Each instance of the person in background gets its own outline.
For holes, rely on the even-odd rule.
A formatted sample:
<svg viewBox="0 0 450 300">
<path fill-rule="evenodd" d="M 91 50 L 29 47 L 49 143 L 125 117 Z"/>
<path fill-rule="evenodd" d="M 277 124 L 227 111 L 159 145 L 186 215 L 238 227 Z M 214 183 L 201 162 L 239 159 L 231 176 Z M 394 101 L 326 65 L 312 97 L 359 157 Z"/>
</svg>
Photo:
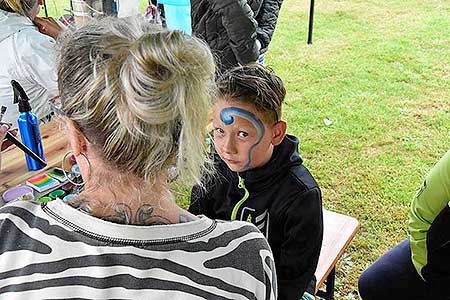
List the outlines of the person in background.
<svg viewBox="0 0 450 300">
<path fill-rule="evenodd" d="M 4 116 L 4 121 L 16 124 L 18 113 L 17 105 L 13 103 L 13 93 L 10 81 L 14 79 L 23 87 L 30 99 L 33 111 L 39 118 L 43 118 L 50 114 L 51 110 L 48 101 L 58 95 L 56 70 L 55 39 L 62 30 L 52 18 L 37 18 L 40 8 L 41 0 L 0 0 L 0 49 L 2 60 L 0 67 L 0 104 L 8 107 L 8 114 Z"/>
<path fill-rule="evenodd" d="M 443 300 L 450 300 L 450 168 L 450 151 L 448 151 L 436 164 L 427 175 L 421 187 L 411 204 L 408 229 L 410 237 L 396 246 L 381 257 L 363 273 L 359 279 L 359 291 L 363 300 L 393 299 L 402 300 L 436 299 Z"/>
<path fill-rule="evenodd" d="M 198 39 L 151 25 L 146 20 L 106 18 L 60 36 L 58 83 L 61 99 L 61 124 L 65 129 L 71 150 L 65 157 L 75 156 L 84 182 L 84 191 L 67 203 L 59 199 L 43 204 L 27 201 L 17 201 L 0 208 L 0 299 L 66 299 L 70 298 L 111 299 L 277 299 L 276 273 L 271 250 L 264 237 L 255 226 L 246 222 L 222 222 L 195 216 L 179 207 L 175 202 L 171 181 L 187 184 L 198 182 L 205 165 L 207 154 L 205 130 L 214 83 L 215 67 L 213 57 L 207 45 Z"/>
<path fill-rule="evenodd" d="M 299 140 L 294 136 L 286 134 L 286 122 L 281 119 L 282 104 L 286 93 L 282 80 L 269 69 L 256 63 L 230 69 L 217 82 L 219 92 L 212 109 L 214 156 L 218 173 L 214 177 L 204 176 L 203 185 L 193 186 L 189 211 L 197 215 L 203 214 L 211 218 L 248 221 L 256 225 L 267 238 L 274 254 L 279 290 L 279 299 L 290 300 L 311 299 L 315 291 L 314 275 L 318 261 L 321 247 L 323 230 L 321 192 L 317 183 L 303 163 L 298 151 Z"/>
<path fill-rule="evenodd" d="M 282 0 L 191 0 L 191 8 L 192 30 L 193 34 L 205 40 L 211 48 L 218 60 L 218 66 L 222 72 L 236 66 L 251 63 L 258 61 L 264 63 L 264 58 L 263 54 L 267 51 L 274 32 L 282 2 Z"/>
</svg>

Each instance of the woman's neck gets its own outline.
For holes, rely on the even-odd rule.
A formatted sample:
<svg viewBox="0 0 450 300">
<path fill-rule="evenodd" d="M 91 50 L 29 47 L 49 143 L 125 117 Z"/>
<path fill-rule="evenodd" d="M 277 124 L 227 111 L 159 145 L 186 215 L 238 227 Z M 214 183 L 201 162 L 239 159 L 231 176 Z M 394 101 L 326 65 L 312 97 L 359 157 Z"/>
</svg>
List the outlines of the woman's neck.
<svg viewBox="0 0 450 300">
<path fill-rule="evenodd" d="M 157 225 L 183 223 L 199 219 L 197 217 L 178 207 L 165 181 L 154 182 L 151 184 L 140 181 L 127 178 L 120 178 L 106 184 L 94 183 L 91 181 L 86 183 L 85 190 L 77 197 L 72 199 L 69 203 L 71 206 L 95 217 L 116 223 L 138 225 Z"/>
</svg>

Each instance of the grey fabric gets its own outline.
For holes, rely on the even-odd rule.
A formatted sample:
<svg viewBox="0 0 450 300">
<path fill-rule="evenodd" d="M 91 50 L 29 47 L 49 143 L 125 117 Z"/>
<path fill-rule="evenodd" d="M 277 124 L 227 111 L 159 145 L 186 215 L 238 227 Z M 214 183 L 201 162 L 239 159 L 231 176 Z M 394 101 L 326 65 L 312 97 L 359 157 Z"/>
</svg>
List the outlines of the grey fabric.
<svg viewBox="0 0 450 300">
<path fill-rule="evenodd" d="M 257 37 L 261 44 L 261 48 L 260 52 L 264 53 L 267 51 L 275 29 L 279 13 L 283 0 L 264 0 L 258 13 L 256 16 L 256 20 L 258 24 L 257 31 Z"/>
<path fill-rule="evenodd" d="M 196 221 L 170 225 L 140 226 L 124 225 L 104 221 L 85 214 L 67 205 L 58 199 L 47 204 L 21 201 L 8 204 L 0 209 L 0 299 L 71 299 L 75 298 L 92 299 L 226 299 L 275 300 L 277 291 L 273 258 L 268 243 L 255 226 L 242 222 L 219 222 L 203 217 Z"/>
<path fill-rule="evenodd" d="M 194 35 L 201 38 L 206 41 L 213 51 L 217 58 L 219 69 L 223 71 L 240 64 L 245 64 L 256 62 L 260 54 L 266 52 L 274 31 L 282 0 L 191 0 L 192 31 Z M 259 51 L 255 40 L 260 39 L 262 46 Z"/>
</svg>

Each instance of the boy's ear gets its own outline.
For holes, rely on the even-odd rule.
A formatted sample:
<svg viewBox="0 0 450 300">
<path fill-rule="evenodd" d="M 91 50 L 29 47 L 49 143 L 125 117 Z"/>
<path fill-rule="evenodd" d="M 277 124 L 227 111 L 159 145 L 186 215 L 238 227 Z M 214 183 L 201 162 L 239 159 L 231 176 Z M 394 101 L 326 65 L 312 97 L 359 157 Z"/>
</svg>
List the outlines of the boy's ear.
<svg viewBox="0 0 450 300">
<path fill-rule="evenodd" d="M 272 142 L 273 146 L 276 146 L 280 144 L 284 138 L 286 134 L 286 131 L 287 125 L 285 121 L 279 121 L 273 125 L 273 133 Z"/>
</svg>

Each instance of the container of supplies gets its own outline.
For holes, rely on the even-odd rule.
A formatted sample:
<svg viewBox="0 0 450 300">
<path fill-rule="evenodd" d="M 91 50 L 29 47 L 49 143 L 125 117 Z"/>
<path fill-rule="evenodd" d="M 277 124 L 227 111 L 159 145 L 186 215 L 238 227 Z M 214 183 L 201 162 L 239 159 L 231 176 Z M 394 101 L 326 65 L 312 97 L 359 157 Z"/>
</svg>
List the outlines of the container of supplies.
<svg viewBox="0 0 450 300">
<path fill-rule="evenodd" d="M 187 34 L 191 35 L 192 31 L 191 26 L 191 11 L 190 0 L 159 0 L 158 4 L 164 4 L 165 21 L 166 19 L 167 28 L 173 30 L 181 30 Z"/>
</svg>

